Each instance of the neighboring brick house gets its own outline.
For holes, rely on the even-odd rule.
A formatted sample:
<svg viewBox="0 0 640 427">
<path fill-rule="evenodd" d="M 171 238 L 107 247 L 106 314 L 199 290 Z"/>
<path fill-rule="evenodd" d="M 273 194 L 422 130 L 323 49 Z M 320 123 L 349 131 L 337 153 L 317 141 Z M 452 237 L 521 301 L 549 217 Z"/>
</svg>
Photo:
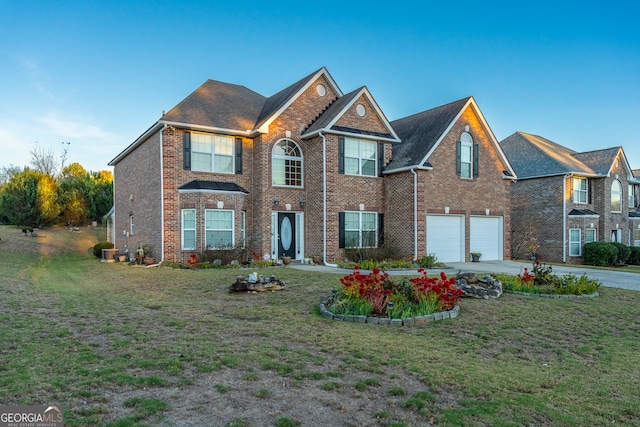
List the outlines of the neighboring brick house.
<svg viewBox="0 0 640 427">
<path fill-rule="evenodd" d="M 501 259 L 509 252 L 509 185 L 514 175 L 473 97 L 390 123 L 365 86 L 344 94 L 324 67 L 268 98 L 242 86 L 209 80 L 173 108 L 109 163 L 114 169 L 114 183 L 116 247 L 149 245 L 158 261 L 185 263 L 192 252 L 246 246 L 249 254 L 277 258 L 287 254 L 298 261 L 311 254 L 322 256 L 327 264 L 345 258 L 344 248 L 377 246 L 385 235 L 402 256 L 415 257 L 434 252 L 444 261 L 466 260 L 470 251 L 483 251 L 483 259 Z M 458 228 L 449 234 L 437 233 L 450 226 L 448 218 L 456 218 Z M 459 146 L 458 171 L 456 175 L 456 141 Z"/>
<path fill-rule="evenodd" d="M 469 97 L 391 122 L 401 141 L 393 144 L 393 159 L 384 171 L 387 182 L 387 208 L 392 219 L 385 226 L 403 253 L 415 254 L 415 258 L 434 253 L 439 261 L 458 262 L 470 260 L 470 252 L 481 252 L 483 260 L 501 260 L 510 257 L 510 205 L 509 188 L 515 175 L 490 128 L 473 97 Z"/>
<path fill-rule="evenodd" d="M 593 241 L 615 241 L 631 245 L 640 245 L 640 217 L 638 213 L 640 180 L 634 176 L 622 148 L 616 147 L 586 152 L 576 152 L 542 137 L 521 132 L 516 132 L 499 143 L 519 178 L 511 187 L 512 221 L 511 225 L 513 257 L 520 258 L 530 257 L 533 251 L 542 261 L 581 263 L 583 244 Z"/>
<path fill-rule="evenodd" d="M 128 246 L 149 245 L 157 259 L 184 263 L 193 252 L 247 245 L 250 254 L 275 258 L 287 255 L 299 260 L 310 254 L 322 255 L 329 261 L 341 259 L 344 245 L 376 245 L 383 233 L 385 201 L 385 183 L 380 171 L 391 158 L 391 144 L 399 139 L 365 86 L 344 95 L 326 69 L 322 68 L 268 98 L 241 86 L 209 80 L 164 115 L 148 130 L 109 163 L 114 168 L 115 230 L 122 230 L 122 240 L 116 239 L 116 247 L 122 247 L 128 232 Z"/>
</svg>

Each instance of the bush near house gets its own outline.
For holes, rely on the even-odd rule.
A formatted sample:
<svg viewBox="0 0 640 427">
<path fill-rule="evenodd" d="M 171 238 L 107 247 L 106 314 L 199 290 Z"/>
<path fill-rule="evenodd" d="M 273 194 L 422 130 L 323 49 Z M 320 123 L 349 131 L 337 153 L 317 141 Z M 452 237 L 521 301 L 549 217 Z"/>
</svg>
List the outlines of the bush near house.
<svg viewBox="0 0 640 427">
<path fill-rule="evenodd" d="M 93 253 L 95 257 L 101 258 L 102 256 L 102 249 L 113 249 L 115 245 L 111 242 L 100 242 L 94 246 L 93 249 Z"/>
<path fill-rule="evenodd" d="M 629 258 L 631 254 L 631 250 L 630 247 L 624 244 L 616 242 L 611 243 L 617 250 L 617 254 L 613 264 L 618 265 L 622 265 L 627 263 Z"/>
<path fill-rule="evenodd" d="M 584 245 L 583 252 L 583 260 L 586 265 L 605 266 L 613 265 L 618 255 L 618 249 L 609 242 L 592 242 Z"/>
<path fill-rule="evenodd" d="M 634 265 L 640 265 L 640 247 L 634 246 L 630 248 L 630 256 L 628 260 L 628 263 Z"/>
</svg>

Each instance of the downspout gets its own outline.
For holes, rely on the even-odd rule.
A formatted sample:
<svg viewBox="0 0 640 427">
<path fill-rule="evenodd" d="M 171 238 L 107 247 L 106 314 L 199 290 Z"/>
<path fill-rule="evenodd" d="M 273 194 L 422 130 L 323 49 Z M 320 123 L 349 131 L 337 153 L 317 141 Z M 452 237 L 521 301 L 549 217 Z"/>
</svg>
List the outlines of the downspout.
<svg viewBox="0 0 640 427">
<path fill-rule="evenodd" d="M 321 131 L 317 134 L 322 138 L 323 164 L 323 261 L 324 265 L 331 267 L 337 267 L 337 265 L 328 263 L 327 258 L 327 171 L 326 148 L 326 138 Z"/>
<path fill-rule="evenodd" d="M 563 259 L 563 263 L 566 263 L 567 253 L 566 255 L 567 249 L 567 231 L 566 227 L 567 221 L 567 198 L 566 191 L 567 179 L 571 177 L 574 174 L 565 174 L 563 178 Z"/>
<path fill-rule="evenodd" d="M 164 195 L 164 187 L 163 164 L 163 133 L 167 127 L 166 122 L 160 132 L 160 186 L 161 220 L 161 255 L 159 263 L 163 263 L 165 256 L 165 236 Z"/>
<path fill-rule="evenodd" d="M 418 193 L 417 188 L 418 183 L 417 178 L 417 173 L 414 168 L 411 168 L 411 171 L 414 177 L 413 201 L 414 207 L 413 205 L 414 211 L 414 256 L 413 258 L 415 262 L 418 258 L 418 215 L 417 217 L 418 211 L 418 202 L 417 197 Z"/>
</svg>

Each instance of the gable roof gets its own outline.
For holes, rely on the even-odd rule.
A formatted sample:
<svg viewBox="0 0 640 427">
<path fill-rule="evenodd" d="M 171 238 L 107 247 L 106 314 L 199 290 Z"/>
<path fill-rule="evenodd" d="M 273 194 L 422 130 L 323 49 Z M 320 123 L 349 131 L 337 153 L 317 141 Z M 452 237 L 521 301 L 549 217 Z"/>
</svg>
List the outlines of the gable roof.
<svg viewBox="0 0 640 427">
<path fill-rule="evenodd" d="M 288 107 L 315 81 L 324 76 L 331 86 L 333 90 L 337 93 L 339 98 L 342 96 L 342 92 L 328 72 L 326 68 L 323 67 L 268 98 L 265 103 L 254 127 L 256 131 L 266 133 L 270 124 Z"/>
<path fill-rule="evenodd" d="M 519 179 L 527 179 L 571 174 L 575 174 L 589 177 L 604 177 L 610 175 L 615 160 L 621 154 L 628 176 L 632 179 L 632 172 L 628 165 L 622 147 L 616 147 L 580 153 L 563 146 L 540 136 L 517 131 L 499 143 L 515 170 Z"/>
<path fill-rule="evenodd" d="M 302 139 L 313 137 L 321 132 L 329 132 L 337 134 L 350 135 L 356 135 L 360 137 L 370 137 L 380 140 L 399 141 L 397 134 L 368 90 L 365 85 L 351 92 L 336 99 L 307 129 L 302 132 Z M 373 108 L 387 131 L 386 133 L 369 131 L 361 129 L 344 127 L 336 125 L 338 121 L 353 105 L 359 98 L 364 96 Z"/>
<path fill-rule="evenodd" d="M 473 109 L 507 169 L 504 173 L 505 177 L 515 178 L 515 174 L 488 124 L 472 96 L 471 96 L 393 121 L 390 123 L 402 141 L 393 145 L 393 157 L 383 173 L 387 174 L 404 171 L 415 168 L 430 169 L 429 157 L 468 107 Z"/>
<path fill-rule="evenodd" d="M 160 122 L 170 125 L 197 129 L 220 130 L 248 135 L 254 128 L 257 120 L 266 102 L 267 98 L 243 86 L 212 80 L 208 80 L 160 118 Z"/>
</svg>

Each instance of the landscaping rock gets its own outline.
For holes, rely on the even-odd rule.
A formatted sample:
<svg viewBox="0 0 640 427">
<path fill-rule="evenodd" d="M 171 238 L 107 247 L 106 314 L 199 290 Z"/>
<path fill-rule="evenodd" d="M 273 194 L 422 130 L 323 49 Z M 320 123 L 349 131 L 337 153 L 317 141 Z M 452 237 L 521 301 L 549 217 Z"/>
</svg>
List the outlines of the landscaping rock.
<svg viewBox="0 0 640 427">
<path fill-rule="evenodd" d="M 253 292 L 276 291 L 285 289 L 285 285 L 282 281 L 277 279 L 273 275 L 269 278 L 261 275 L 259 279 L 253 275 L 257 273 L 252 273 L 247 281 L 243 276 L 238 276 L 235 283 L 232 284 L 230 290 L 233 292 Z"/>
<path fill-rule="evenodd" d="M 502 283 L 494 277 L 487 275 L 479 277 L 474 273 L 467 272 L 458 274 L 456 278 L 457 282 L 457 287 L 462 290 L 464 297 L 483 298 L 481 299 L 495 298 L 499 297 L 503 292 Z"/>
</svg>

